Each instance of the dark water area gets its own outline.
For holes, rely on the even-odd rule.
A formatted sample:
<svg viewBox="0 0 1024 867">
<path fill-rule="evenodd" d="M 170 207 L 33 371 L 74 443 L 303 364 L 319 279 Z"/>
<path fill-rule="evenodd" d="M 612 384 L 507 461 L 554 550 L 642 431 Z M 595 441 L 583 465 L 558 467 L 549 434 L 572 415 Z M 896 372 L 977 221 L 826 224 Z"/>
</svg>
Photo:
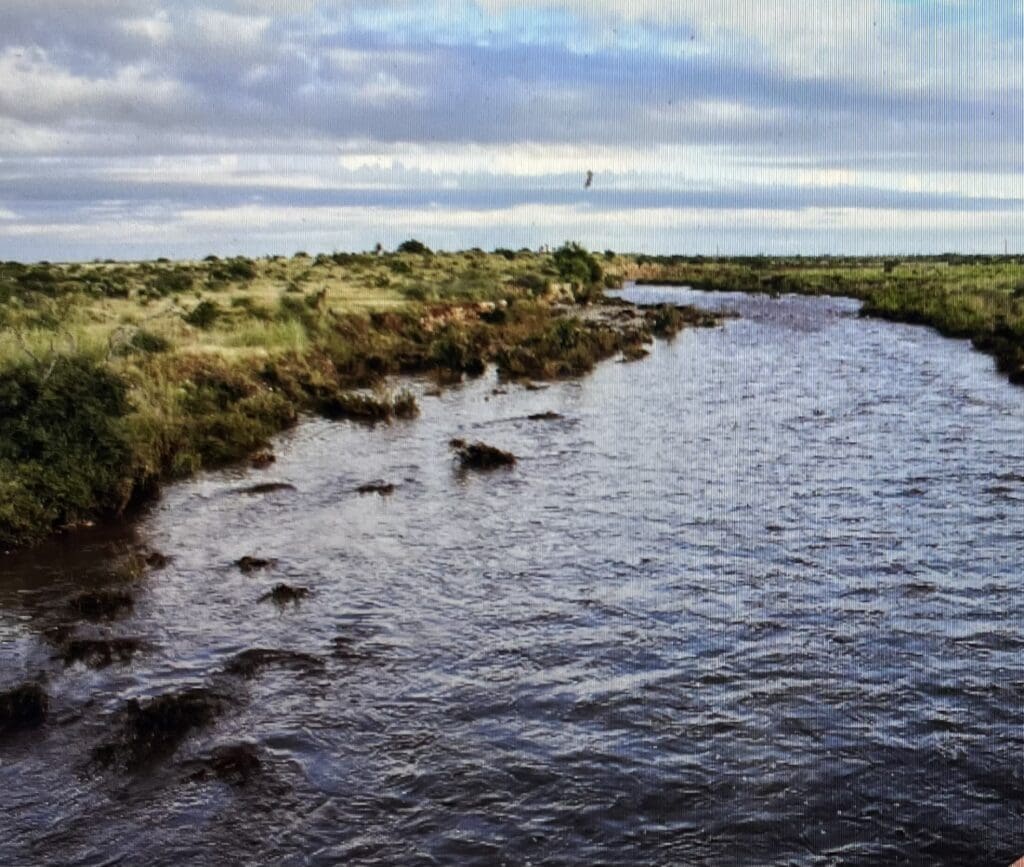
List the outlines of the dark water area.
<svg viewBox="0 0 1024 867">
<path fill-rule="evenodd" d="M 857 303 L 834 299 L 749 297 L 631 288 L 630 299 L 676 301 L 740 314 L 720 328 L 687 331 L 634 364 L 605 363 L 589 378 L 533 392 L 483 379 L 422 400 L 419 420 L 372 429 L 312 419 L 279 439 L 272 467 L 212 473 L 175 487 L 136 525 L 69 537 L 40 550 L 0 560 L 0 689 L 41 676 L 52 701 L 44 727 L 0 736 L 0 864 L 349 864 L 1006 865 L 1024 852 L 1024 391 L 1007 385 L 988 358 L 924 329 L 857 318 Z M 217 713 L 174 745 L 128 767 L 97 765 L 93 751 L 122 726 L 126 702 L 199 687 L 218 695 Z M 459 472 L 447 445 L 451 437 L 483 440 L 519 455 L 518 466 L 485 474 Z M 130 659 L 63 661 L 55 658 L 74 636 L 138 639 Z M 88 618 L 68 601 L 96 587 L 128 595 L 132 604 Z M 217 748 L 242 743 L 253 760 L 236 774 L 216 772 Z M 171 562 L 126 578 L 120 564 L 142 550 L 160 550 Z M 278 583 L 309 589 L 309 596 L 282 604 L 259 600 Z M 377 478 L 396 486 L 388 496 L 355 490 Z M 273 481 L 293 486 L 256 494 L 241 489 Z M 272 561 L 239 569 L 245 555 Z"/>
</svg>

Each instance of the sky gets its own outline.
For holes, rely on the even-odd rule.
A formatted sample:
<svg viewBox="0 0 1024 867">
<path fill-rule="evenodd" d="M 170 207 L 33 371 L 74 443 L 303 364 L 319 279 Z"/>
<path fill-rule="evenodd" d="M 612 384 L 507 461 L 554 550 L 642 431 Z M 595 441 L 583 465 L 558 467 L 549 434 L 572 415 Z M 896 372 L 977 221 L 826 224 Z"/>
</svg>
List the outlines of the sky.
<svg viewBox="0 0 1024 867">
<path fill-rule="evenodd" d="M 332 0 L 0 0 L 0 259 L 52 261 L 362 250 L 415 237 L 438 249 L 521 247 L 577 240 L 593 249 L 682 254 L 1024 252 L 1024 175 L 1020 172 L 1024 137 L 1024 0 L 541 0 Z"/>
</svg>

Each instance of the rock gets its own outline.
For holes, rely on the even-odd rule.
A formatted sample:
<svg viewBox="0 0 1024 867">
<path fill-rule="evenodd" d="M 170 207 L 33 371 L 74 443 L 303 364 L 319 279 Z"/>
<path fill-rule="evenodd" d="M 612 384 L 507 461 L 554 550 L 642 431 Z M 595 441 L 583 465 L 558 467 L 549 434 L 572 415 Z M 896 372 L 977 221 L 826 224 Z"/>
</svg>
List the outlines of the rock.
<svg viewBox="0 0 1024 867">
<path fill-rule="evenodd" d="M 274 559 L 267 559 L 248 556 L 244 556 L 234 563 L 243 573 L 250 574 L 258 570 L 266 569 L 276 565 L 277 561 Z"/>
<path fill-rule="evenodd" d="M 282 583 L 275 586 L 272 590 L 260 597 L 259 602 L 271 601 L 279 606 L 283 606 L 289 604 L 296 604 L 301 600 L 309 596 L 310 592 L 307 588 L 299 587 L 293 587 Z"/>
<path fill-rule="evenodd" d="M 99 669 L 108 667 L 116 661 L 125 664 L 130 663 L 133 657 L 144 645 L 140 639 L 129 637 L 119 638 L 79 638 L 66 641 L 58 657 L 68 666 L 80 662 L 90 668 Z"/>
<path fill-rule="evenodd" d="M 49 709 L 49 699 L 43 688 L 37 683 L 26 683 L 0 693 L 0 732 L 16 731 L 39 727 L 44 723 Z"/>
<path fill-rule="evenodd" d="M 362 495 L 375 493 L 384 496 L 390 496 L 394 491 L 396 486 L 392 483 L 388 483 L 380 480 L 366 483 L 357 487 L 357 493 Z"/>
<path fill-rule="evenodd" d="M 88 620 L 97 620 L 112 619 L 126 610 L 131 609 L 134 603 L 132 596 L 125 591 L 111 590 L 98 590 L 86 592 L 70 600 L 69 607 L 74 613 Z"/>
<path fill-rule="evenodd" d="M 486 470 L 515 465 L 517 460 L 513 454 L 481 442 L 467 444 L 461 440 L 451 440 L 451 447 L 457 451 L 461 466 L 466 469 Z"/>
<path fill-rule="evenodd" d="M 209 756 L 199 762 L 200 768 L 190 776 L 193 781 L 205 780 L 211 776 L 234 787 L 244 786 L 262 770 L 262 761 L 257 747 L 250 743 L 238 743 L 219 746 L 212 750 Z"/>
<path fill-rule="evenodd" d="M 289 668 L 306 674 L 324 669 L 323 661 L 314 656 L 300 652 L 261 648 L 254 648 L 239 653 L 230 660 L 225 668 L 226 673 L 250 679 L 268 667 L 278 667 Z"/>
<path fill-rule="evenodd" d="M 365 651 L 358 648 L 353 639 L 347 636 L 337 636 L 332 643 L 332 654 L 335 658 L 350 661 L 366 660 L 370 655 Z"/>
<path fill-rule="evenodd" d="M 149 551 L 144 557 L 144 561 L 147 566 L 152 569 L 157 570 L 165 568 L 170 562 L 171 558 L 158 551 Z"/>
<path fill-rule="evenodd" d="M 295 486 L 288 483 L 264 483 L 254 485 L 249 487 L 238 489 L 236 493 L 247 495 L 256 495 L 284 491 L 295 491 Z"/>
<path fill-rule="evenodd" d="M 623 361 L 628 362 L 643 359 L 649 355 L 649 351 L 645 346 L 638 344 L 633 344 L 625 346 L 622 351 Z"/>
<path fill-rule="evenodd" d="M 276 456 L 268 450 L 264 450 L 258 452 L 251 456 L 250 461 L 250 465 L 254 468 L 261 469 L 273 464 L 276 460 Z"/>
<path fill-rule="evenodd" d="M 221 713 L 224 707 L 223 698 L 208 689 L 199 687 L 187 689 L 177 693 L 167 693 L 145 701 L 131 699 L 122 710 L 118 728 L 114 738 L 94 750 L 93 757 L 99 764 L 106 766 L 118 765 L 132 771 L 171 754 L 193 730 L 209 724 Z"/>
</svg>

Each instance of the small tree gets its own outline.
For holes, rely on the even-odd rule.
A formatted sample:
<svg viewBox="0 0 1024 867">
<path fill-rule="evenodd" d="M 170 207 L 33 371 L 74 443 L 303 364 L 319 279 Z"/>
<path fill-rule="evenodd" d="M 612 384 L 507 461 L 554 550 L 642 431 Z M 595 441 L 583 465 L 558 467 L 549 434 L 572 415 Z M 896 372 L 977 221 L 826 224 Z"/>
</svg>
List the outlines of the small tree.
<svg viewBox="0 0 1024 867">
<path fill-rule="evenodd" d="M 397 248 L 397 252 L 404 253 L 422 255 L 432 255 L 431 249 L 421 242 L 415 239 L 410 239 L 401 243 Z"/>
<path fill-rule="evenodd" d="M 554 262 L 560 277 L 563 281 L 586 286 L 598 284 L 602 280 L 603 270 L 596 258 L 582 246 L 574 242 L 568 242 L 553 253 Z"/>
</svg>

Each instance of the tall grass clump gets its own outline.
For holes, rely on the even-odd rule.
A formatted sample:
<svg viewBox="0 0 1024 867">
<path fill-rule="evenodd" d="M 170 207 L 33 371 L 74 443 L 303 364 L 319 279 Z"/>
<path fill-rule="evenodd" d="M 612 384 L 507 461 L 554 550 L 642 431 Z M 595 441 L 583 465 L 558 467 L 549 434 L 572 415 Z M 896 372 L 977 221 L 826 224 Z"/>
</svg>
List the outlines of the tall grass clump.
<svg viewBox="0 0 1024 867">
<path fill-rule="evenodd" d="M 124 419 L 129 410 L 126 383 L 100 363 L 83 357 L 58 358 L 51 368 L 33 363 L 23 363 L 0 371 L 0 546 L 8 548 L 34 541 L 52 529 L 121 509 L 130 493 L 130 481 L 126 480 L 125 468 L 130 462 L 130 448 L 124 432 Z"/>
</svg>

